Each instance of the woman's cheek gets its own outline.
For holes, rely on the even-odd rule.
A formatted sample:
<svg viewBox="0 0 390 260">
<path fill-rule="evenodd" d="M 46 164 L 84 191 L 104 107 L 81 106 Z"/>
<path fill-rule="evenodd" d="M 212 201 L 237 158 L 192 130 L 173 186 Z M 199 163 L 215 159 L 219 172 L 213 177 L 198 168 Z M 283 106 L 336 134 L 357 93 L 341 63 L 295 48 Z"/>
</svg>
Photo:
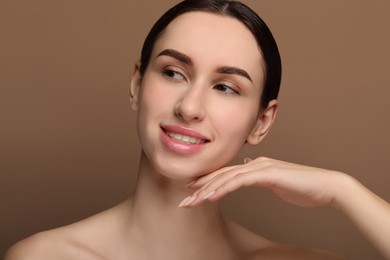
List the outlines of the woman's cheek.
<svg viewBox="0 0 390 260">
<path fill-rule="evenodd" d="M 252 128 L 252 123 L 250 119 L 245 115 L 240 115 L 235 111 L 231 111 L 230 113 L 222 116 L 218 116 L 218 118 L 214 120 L 214 128 L 218 131 L 217 135 L 221 138 L 224 147 L 229 150 L 233 153 L 237 153 L 241 149 L 247 138 Z"/>
</svg>

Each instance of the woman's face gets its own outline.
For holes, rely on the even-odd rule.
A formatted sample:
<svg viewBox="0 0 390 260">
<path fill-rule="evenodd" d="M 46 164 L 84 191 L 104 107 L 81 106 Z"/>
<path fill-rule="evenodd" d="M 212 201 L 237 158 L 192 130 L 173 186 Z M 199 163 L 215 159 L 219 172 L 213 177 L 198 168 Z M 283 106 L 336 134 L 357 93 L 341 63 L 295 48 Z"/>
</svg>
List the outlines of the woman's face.
<svg viewBox="0 0 390 260">
<path fill-rule="evenodd" d="M 180 16 L 171 22 L 155 44 L 149 64 L 142 78 L 137 67 L 133 78 L 131 92 L 135 97 L 132 104 L 133 109 L 138 111 L 138 131 L 143 151 L 157 171 L 171 179 L 185 179 L 197 177 L 208 173 L 226 165 L 234 158 L 250 135 L 254 133 L 253 129 L 259 125 L 259 105 L 264 75 L 261 55 L 257 42 L 249 30 L 239 21 L 233 18 L 202 12 L 191 12 Z"/>
</svg>

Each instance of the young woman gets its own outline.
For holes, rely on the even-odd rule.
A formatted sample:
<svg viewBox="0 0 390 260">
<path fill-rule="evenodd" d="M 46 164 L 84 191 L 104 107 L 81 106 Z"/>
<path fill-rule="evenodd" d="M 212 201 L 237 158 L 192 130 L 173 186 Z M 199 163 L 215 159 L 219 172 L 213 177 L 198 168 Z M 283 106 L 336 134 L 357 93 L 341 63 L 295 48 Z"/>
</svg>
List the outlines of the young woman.
<svg viewBox="0 0 390 260">
<path fill-rule="evenodd" d="M 138 133 L 142 148 L 136 189 L 129 199 L 114 207 L 94 216 L 71 225 L 37 234 L 18 243 L 9 250 L 6 259 L 231 259 L 336 259 L 335 255 L 316 249 L 305 249 L 276 243 L 251 232 L 224 217 L 221 213 L 216 202 L 226 194 L 244 186 L 253 186 L 269 188 L 283 200 L 305 207 L 330 206 L 337 208 L 347 215 L 385 256 L 389 258 L 390 208 L 388 203 L 374 195 L 353 178 L 343 173 L 308 167 L 266 158 L 248 159 L 241 165 L 228 166 L 245 143 L 255 145 L 261 142 L 268 132 L 276 116 L 278 105 L 277 97 L 281 75 L 280 58 L 276 44 L 270 32 L 262 20 L 249 8 L 238 2 L 223 0 L 185 0 L 171 9 L 158 20 L 145 40 L 140 61 L 136 63 L 131 83 L 130 96 L 131 108 L 137 112 Z"/>
</svg>

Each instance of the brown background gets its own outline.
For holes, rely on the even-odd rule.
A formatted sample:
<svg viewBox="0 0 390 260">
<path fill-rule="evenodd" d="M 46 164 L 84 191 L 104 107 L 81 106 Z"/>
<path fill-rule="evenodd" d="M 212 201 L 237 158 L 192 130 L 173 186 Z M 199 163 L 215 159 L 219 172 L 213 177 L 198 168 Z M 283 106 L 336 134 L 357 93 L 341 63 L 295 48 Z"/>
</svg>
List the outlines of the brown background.
<svg viewBox="0 0 390 260">
<path fill-rule="evenodd" d="M 0 257 L 10 244 L 36 232 L 74 222 L 116 204 L 128 196 L 133 186 L 139 153 L 139 146 L 135 132 L 135 114 L 130 111 L 128 103 L 129 76 L 133 63 L 138 59 L 142 41 L 151 25 L 163 11 L 178 1 L 110 1 L 74 0 L 64 1 L 42 0 L 1 0 L 0 5 L 0 244 Z M 386 200 L 390 200 L 388 156 L 390 152 L 390 125 L 388 115 L 390 109 L 389 48 L 390 2 L 385 0 L 364 1 L 360 0 L 328 1 L 310 0 L 280 1 L 244 1 L 262 14 L 277 38 L 284 61 L 284 75 L 281 96 L 281 108 L 278 119 L 269 137 L 260 146 L 247 148 L 239 157 L 263 155 L 285 160 L 348 172 Z M 242 224 L 267 237 L 281 242 L 325 248 L 336 252 L 350 259 L 380 259 L 378 254 L 344 216 L 330 208 L 302 209 L 279 201 L 267 191 L 247 188 L 229 196 L 223 203 L 226 213 Z"/>
</svg>

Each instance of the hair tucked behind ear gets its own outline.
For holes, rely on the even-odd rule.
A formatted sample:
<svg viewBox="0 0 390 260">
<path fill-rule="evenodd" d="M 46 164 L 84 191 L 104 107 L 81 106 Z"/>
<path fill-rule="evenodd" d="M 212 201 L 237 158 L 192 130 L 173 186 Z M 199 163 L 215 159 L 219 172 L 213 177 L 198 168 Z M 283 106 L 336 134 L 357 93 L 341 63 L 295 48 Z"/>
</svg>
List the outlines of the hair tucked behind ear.
<svg viewBox="0 0 390 260">
<path fill-rule="evenodd" d="M 220 0 L 184 0 L 170 9 L 160 17 L 160 19 L 156 22 L 147 36 L 144 42 L 141 54 L 141 61 L 140 72 L 143 75 L 149 63 L 154 44 L 164 31 L 167 26 L 176 18 L 182 14 L 194 11 L 202 11 L 232 17 L 242 22 L 252 33 L 258 44 L 264 60 L 264 68 L 259 68 L 265 75 L 263 90 L 260 103 L 263 108 L 267 107 L 270 101 L 277 98 L 279 91 L 281 80 L 281 74 L 282 70 L 280 54 L 275 40 L 271 32 L 265 23 L 254 11 L 244 4 L 238 1 Z"/>
</svg>

